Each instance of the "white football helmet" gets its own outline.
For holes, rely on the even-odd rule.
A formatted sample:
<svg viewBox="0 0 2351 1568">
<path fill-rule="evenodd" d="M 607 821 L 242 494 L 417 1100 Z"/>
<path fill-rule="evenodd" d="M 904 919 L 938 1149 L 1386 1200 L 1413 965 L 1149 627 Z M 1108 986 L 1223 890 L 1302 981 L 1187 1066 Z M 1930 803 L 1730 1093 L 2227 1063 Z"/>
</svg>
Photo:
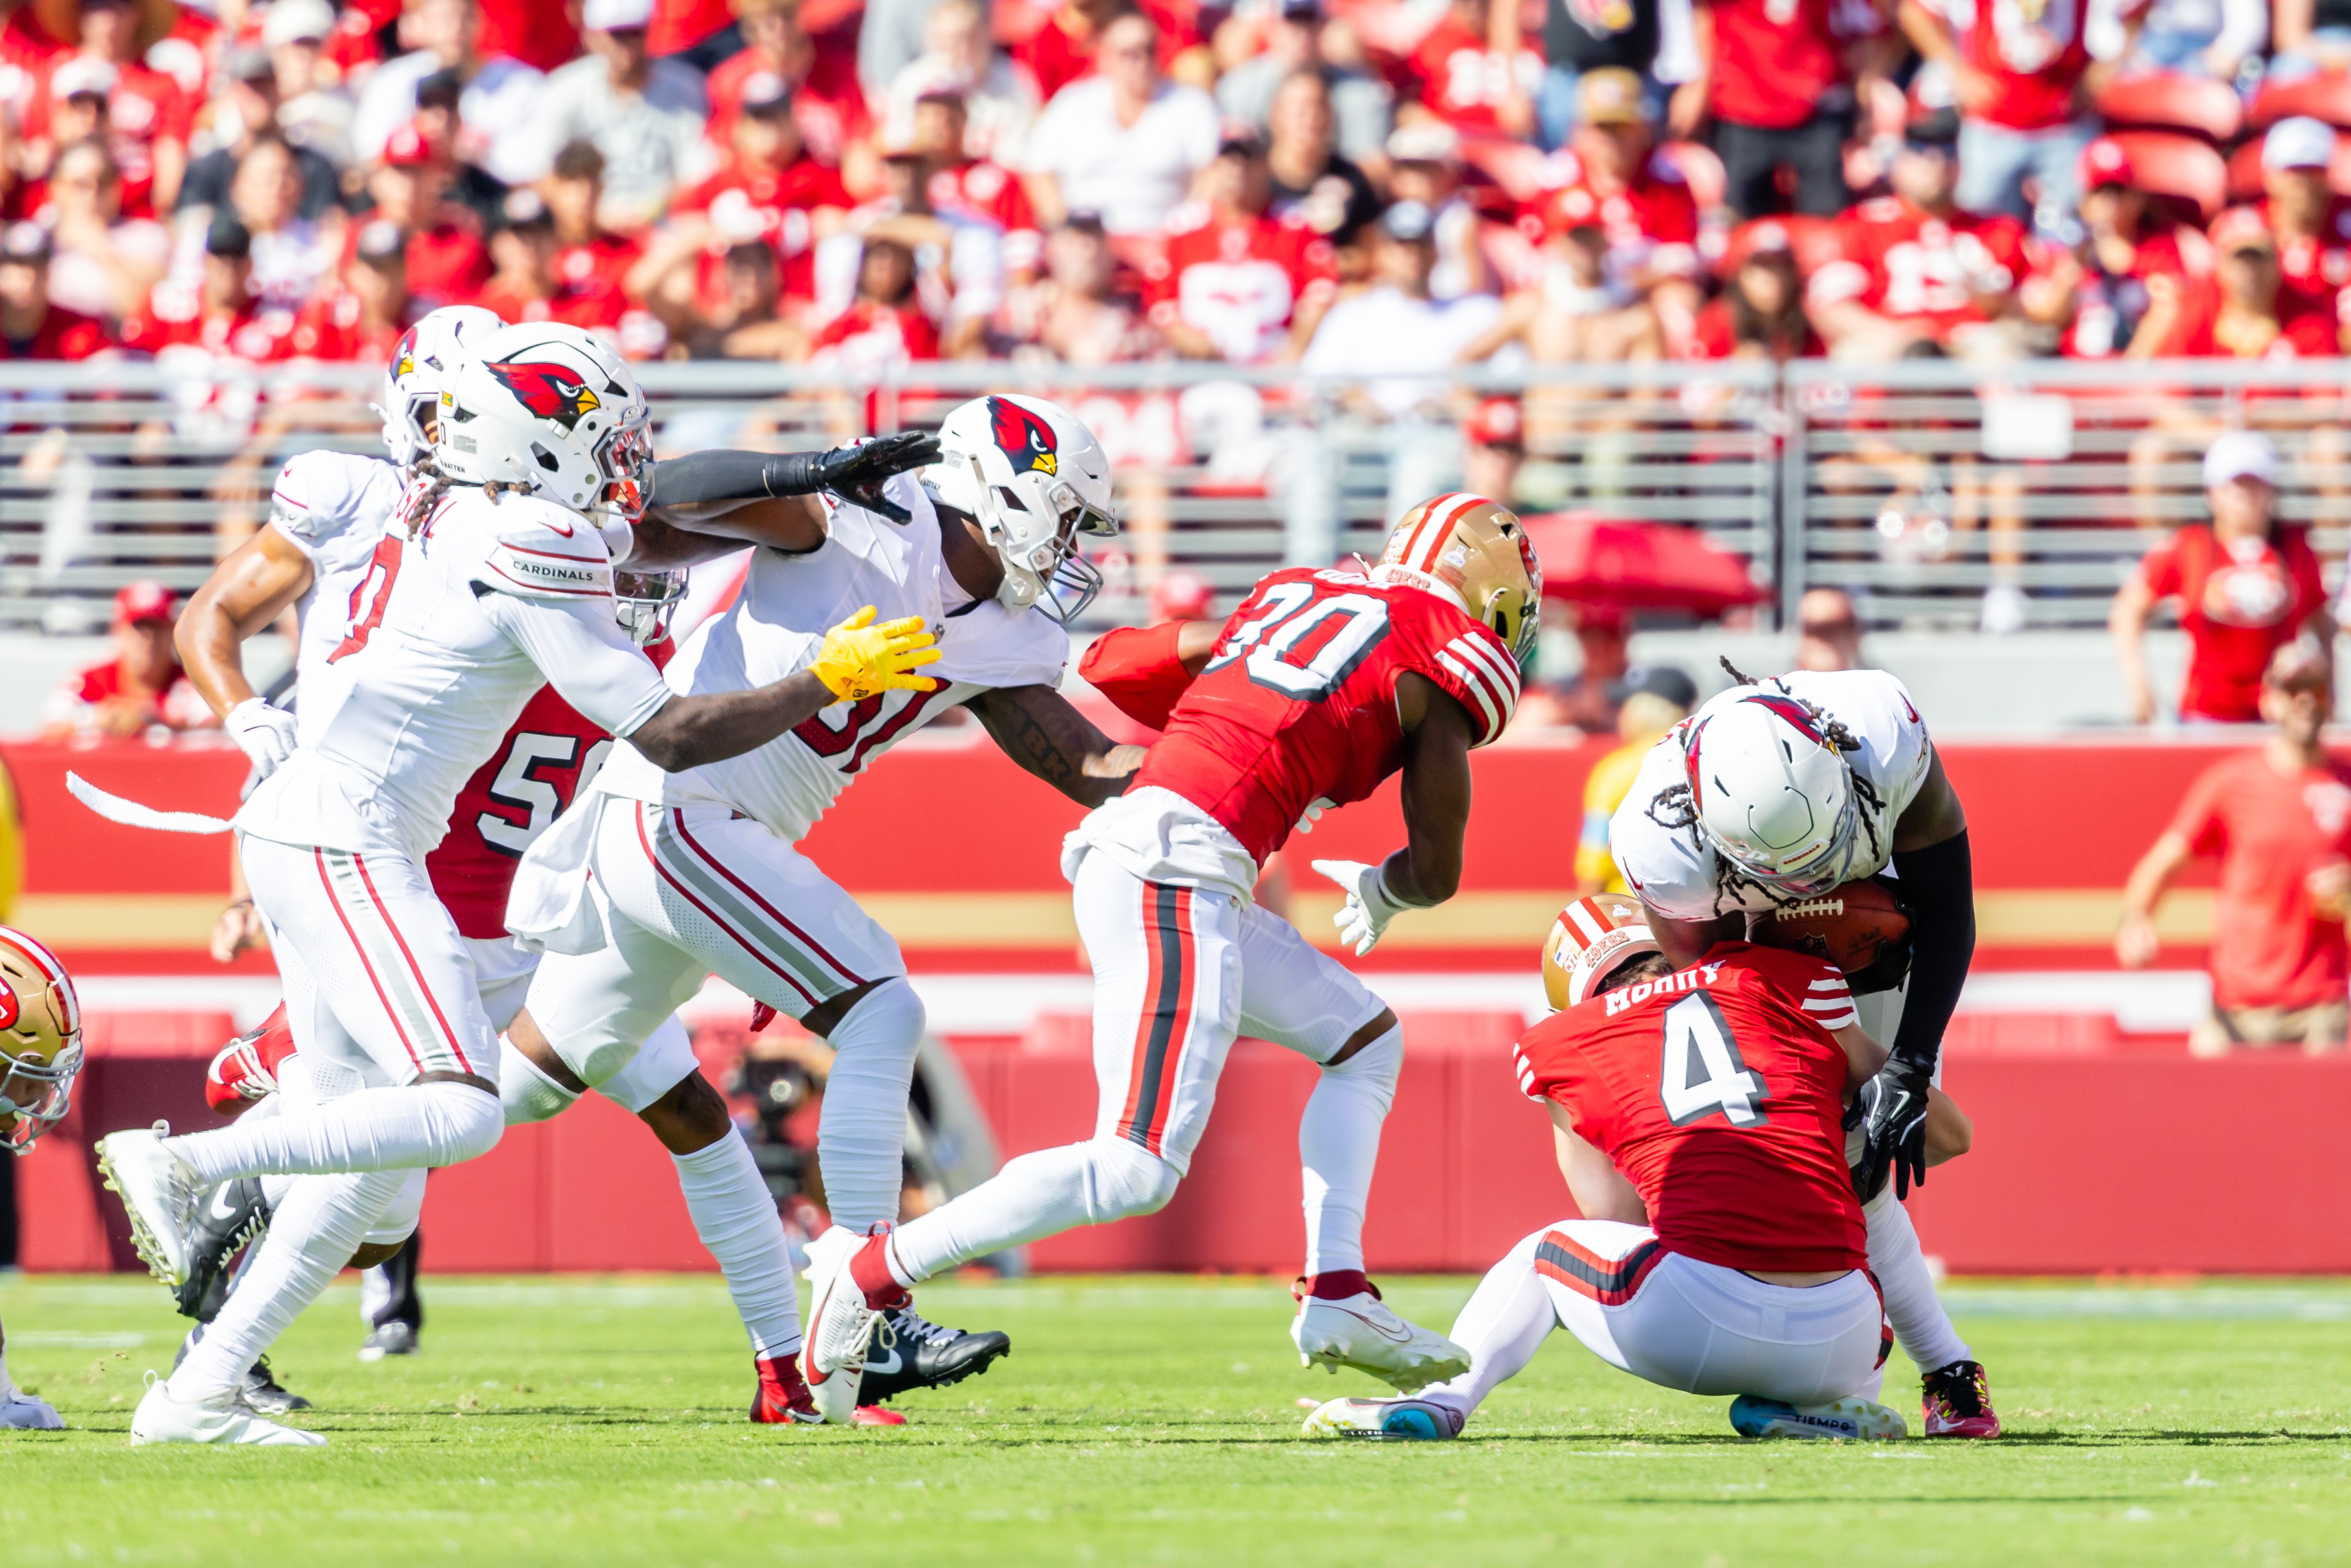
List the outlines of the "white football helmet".
<svg viewBox="0 0 2351 1568">
<path fill-rule="evenodd" d="M 992 395 L 967 402 L 951 412 L 938 431 L 942 457 L 920 475 L 938 501 L 974 517 L 1003 561 L 1007 576 L 996 597 L 1010 611 L 1039 605 L 1064 624 L 1077 616 L 1101 590 L 1102 576 L 1079 553 L 1078 534 L 1109 538 L 1116 534 L 1108 457 L 1092 431 L 1067 410 L 1049 401 L 1023 396 Z"/>
<path fill-rule="evenodd" d="M 61 963 L 42 944 L 21 932 L 0 925 L 0 1148 L 16 1155 L 27 1153 L 36 1138 L 68 1114 L 71 1086 L 83 1061 L 78 998 L 72 980 Z"/>
<path fill-rule="evenodd" d="M 618 567 L 613 577 L 617 620 L 638 646 L 651 646 L 667 633 L 675 611 L 684 600 L 689 588 L 688 574 L 684 570 L 635 571 Z"/>
<path fill-rule="evenodd" d="M 456 483 L 512 486 L 601 521 L 632 525 L 643 511 L 651 452 L 647 402 L 618 351 L 586 329 L 557 323 L 507 326 L 470 345 L 473 353 L 441 393 L 434 455 L 439 473 Z"/>
<path fill-rule="evenodd" d="M 372 406 L 383 420 L 382 435 L 389 456 L 402 468 L 413 468 L 432 448 L 423 423 L 471 350 L 505 325 L 500 317 L 488 309 L 470 305 L 438 308 L 422 318 L 401 337 L 386 371 L 381 402 Z"/>
<path fill-rule="evenodd" d="M 1542 973 L 1547 998 L 1554 1010 L 1574 1006 L 1597 994 L 1600 984 L 1630 960 L 1662 952 L 1637 900 L 1625 894 L 1604 894 L 1576 899 L 1562 909 L 1544 945 Z"/>
<path fill-rule="evenodd" d="M 1681 737 L 1695 825 L 1709 845 L 1742 875 L 1770 891 L 1800 897 L 1815 894 L 1844 882 L 1863 810 L 1849 763 L 1812 708 L 1768 687 L 1748 693 L 1691 724 Z"/>
</svg>

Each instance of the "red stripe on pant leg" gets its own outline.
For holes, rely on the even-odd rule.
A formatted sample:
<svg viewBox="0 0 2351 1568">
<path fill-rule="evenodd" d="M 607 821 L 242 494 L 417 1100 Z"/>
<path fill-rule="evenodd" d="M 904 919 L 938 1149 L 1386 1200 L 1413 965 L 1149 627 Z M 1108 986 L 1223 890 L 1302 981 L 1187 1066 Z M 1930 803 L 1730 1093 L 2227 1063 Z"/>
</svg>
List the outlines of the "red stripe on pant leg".
<svg viewBox="0 0 2351 1568">
<path fill-rule="evenodd" d="M 1140 930 L 1147 958 L 1147 969 L 1142 991 L 1135 1032 L 1131 1048 L 1127 1092 L 1117 1127 L 1117 1135 L 1130 1138 L 1136 1126 L 1138 1098 L 1142 1092 L 1162 984 L 1161 947 L 1155 910 L 1158 889 L 1148 882 L 1140 883 Z"/>
<path fill-rule="evenodd" d="M 374 885 L 361 856 L 354 853 L 352 859 L 377 913 L 392 936 L 408 969 L 425 998 L 445 1042 L 465 1072 L 473 1073 L 475 1070 L 441 1009 L 438 1001 L 392 915 L 389 906 Z"/>
<path fill-rule="evenodd" d="M 314 861 L 329 904 L 334 910 L 377 995 L 396 1036 L 421 1073 L 424 1070 L 396 1011 L 392 1007 L 361 943 L 343 909 L 325 863 L 323 850 L 314 848 Z"/>
<path fill-rule="evenodd" d="M 1895 1340 L 1889 1319 L 1885 1312 L 1882 1286 L 1874 1272 L 1865 1268 L 1862 1270 L 1871 1286 L 1877 1301 L 1881 1322 L 1880 1343 L 1876 1365 L 1881 1367 L 1885 1364 L 1894 1345 Z"/>
<path fill-rule="evenodd" d="M 710 908 L 662 863 L 646 833 L 643 823 L 644 807 L 640 805 L 636 820 L 637 833 L 647 861 L 659 877 L 708 919 L 742 949 L 796 991 L 810 1009 L 819 1005 L 816 998 L 792 976 L 752 945 L 714 910 Z"/>
<path fill-rule="evenodd" d="M 708 868 L 737 889 L 828 966 L 845 979 L 850 989 L 866 983 L 865 979 L 833 957 L 831 953 L 701 846 L 685 827 L 682 810 L 673 810 L 671 815 L 677 835 Z"/>
<path fill-rule="evenodd" d="M 1538 1272 L 1604 1306 L 1622 1306 L 1635 1296 L 1667 1251 L 1653 1238 L 1643 1240 L 1621 1258 L 1610 1260 L 1590 1250 L 1564 1233 L 1554 1230 L 1546 1233 L 1536 1249 L 1535 1267 Z"/>
<path fill-rule="evenodd" d="M 1174 914 L 1179 965 L 1173 1030 L 1166 1046 L 1144 1147 L 1154 1155 L 1160 1155 L 1176 1093 L 1193 1034 L 1193 1010 L 1197 975 L 1196 944 L 1191 924 L 1194 889 L 1184 887 L 1176 889 Z"/>
</svg>

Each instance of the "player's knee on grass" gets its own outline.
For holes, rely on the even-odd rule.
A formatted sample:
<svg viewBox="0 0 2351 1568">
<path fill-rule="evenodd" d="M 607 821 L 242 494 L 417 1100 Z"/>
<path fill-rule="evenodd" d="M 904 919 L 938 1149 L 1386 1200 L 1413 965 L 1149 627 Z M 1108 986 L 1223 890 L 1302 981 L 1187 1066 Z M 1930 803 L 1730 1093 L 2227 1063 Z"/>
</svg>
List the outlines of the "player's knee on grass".
<svg viewBox="0 0 2351 1568">
<path fill-rule="evenodd" d="M 1934 1166 L 1965 1155 L 1971 1148 L 1972 1123 L 1941 1090 L 1930 1089 L 1924 1127 L 1927 1164 Z"/>
<path fill-rule="evenodd" d="M 672 1155 L 687 1155 L 710 1146 L 736 1132 L 724 1099 L 698 1071 L 688 1074 L 639 1114 Z"/>
</svg>

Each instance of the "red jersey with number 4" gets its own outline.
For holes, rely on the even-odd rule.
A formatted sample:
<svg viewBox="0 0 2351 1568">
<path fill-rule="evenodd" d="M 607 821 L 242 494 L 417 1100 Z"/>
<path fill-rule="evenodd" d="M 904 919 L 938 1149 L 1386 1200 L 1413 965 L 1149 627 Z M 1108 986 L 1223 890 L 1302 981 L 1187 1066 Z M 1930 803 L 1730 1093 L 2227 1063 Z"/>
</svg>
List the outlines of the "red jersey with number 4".
<svg viewBox="0 0 2351 1568">
<path fill-rule="evenodd" d="M 1339 805 L 1365 798 L 1403 763 L 1404 737 L 1397 709 L 1396 681 L 1408 672 L 1426 678 L 1468 710 L 1477 747 L 1499 737 L 1514 710 L 1520 683 L 1517 664 L 1498 635 L 1444 598 L 1416 588 L 1379 583 L 1354 572 L 1299 568 L 1267 575 L 1228 620 L 1203 671 L 1186 691 L 1136 777 L 1136 785 L 1170 789 L 1225 825 L 1259 863 L 1281 846 L 1309 805 L 1320 799 Z"/>
<path fill-rule="evenodd" d="M 1850 1064 L 1830 1031 L 1857 1021 L 1847 981 L 1834 967 L 1802 954 L 1732 942 L 1719 945 L 1697 964 L 1667 977 L 1624 986 L 1552 1016 L 1522 1037 L 1513 1057 L 1522 1092 L 1566 1108 L 1577 1134 L 1610 1158 L 1639 1191 L 1655 1233 L 1668 1249 L 1704 1262 L 1741 1270 L 1807 1271 L 1865 1268 L 1867 1237 L 1847 1170 L 1843 1115 Z"/>
</svg>

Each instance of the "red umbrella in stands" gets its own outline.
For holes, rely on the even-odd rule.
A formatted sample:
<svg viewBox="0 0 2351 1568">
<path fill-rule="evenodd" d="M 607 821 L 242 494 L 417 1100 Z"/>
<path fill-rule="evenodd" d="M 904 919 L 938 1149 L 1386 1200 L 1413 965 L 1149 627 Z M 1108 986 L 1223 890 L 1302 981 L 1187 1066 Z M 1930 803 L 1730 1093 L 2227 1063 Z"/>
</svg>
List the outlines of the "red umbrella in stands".
<svg viewBox="0 0 2351 1568">
<path fill-rule="evenodd" d="M 1586 511 L 1527 517 L 1525 521 L 1542 569 L 1545 596 L 1596 607 L 1624 610 L 1672 609 L 1713 618 L 1731 608 L 1759 602 L 1770 596 L 1750 579 L 1745 562 L 1712 545 L 1696 529 L 1673 525 L 1606 519 Z"/>
</svg>

